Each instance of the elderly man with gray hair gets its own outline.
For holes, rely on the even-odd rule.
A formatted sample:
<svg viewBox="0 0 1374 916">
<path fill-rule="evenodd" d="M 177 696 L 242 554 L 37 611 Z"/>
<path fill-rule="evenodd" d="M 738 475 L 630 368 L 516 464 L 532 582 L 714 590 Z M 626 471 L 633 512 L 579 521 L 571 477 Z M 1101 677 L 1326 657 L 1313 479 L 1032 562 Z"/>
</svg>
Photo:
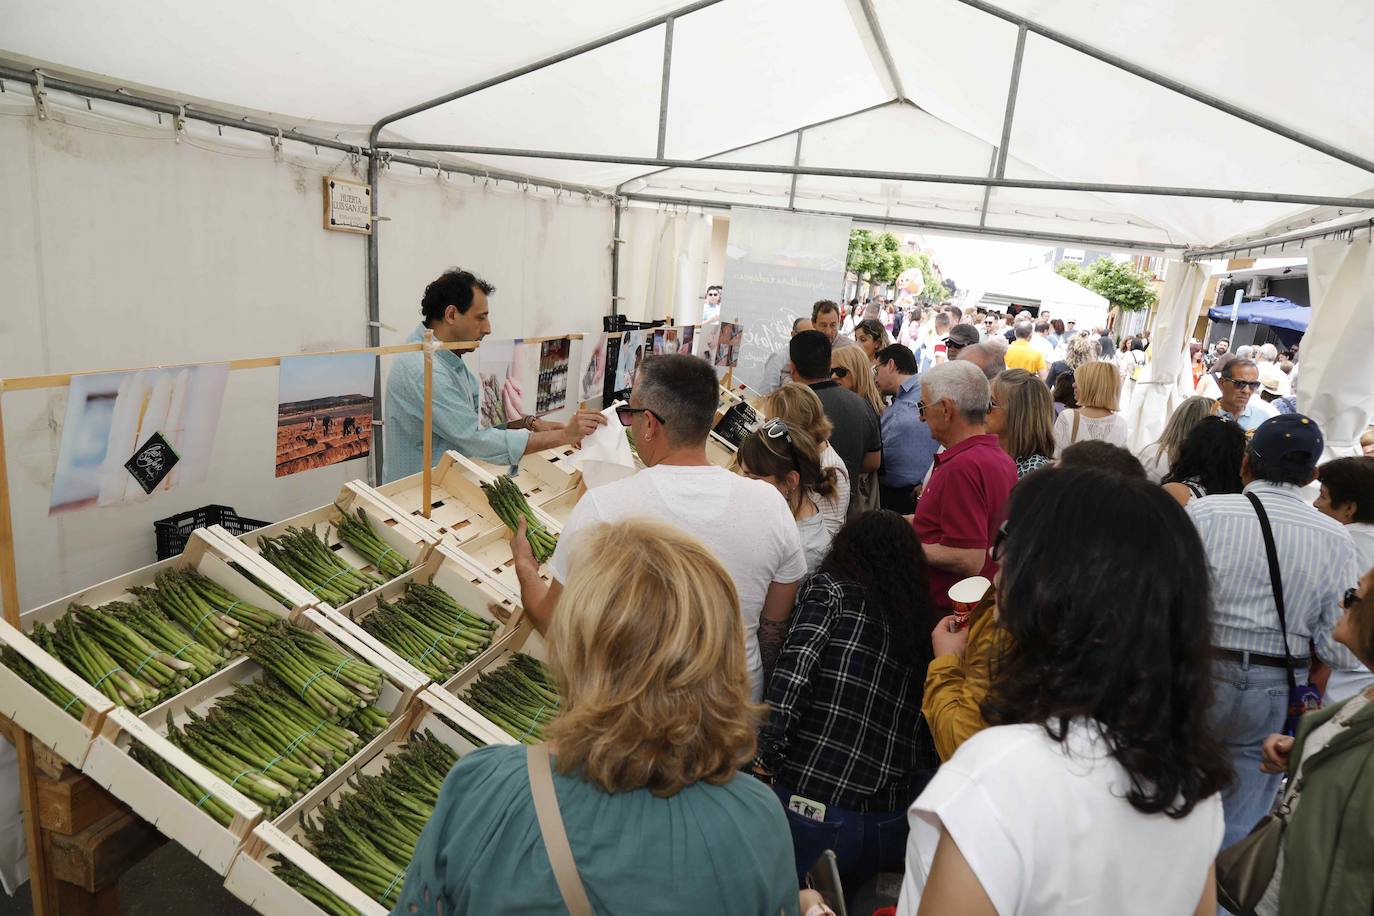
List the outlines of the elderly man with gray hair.
<svg viewBox="0 0 1374 916">
<path fill-rule="evenodd" d="M 979 575 L 991 578 L 996 568 L 989 553 L 1004 515 L 1004 505 L 1017 479 L 1015 463 L 999 446 L 998 436 L 987 433 L 986 418 L 991 394 L 989 381 L 980 368 L 971 361 L 961 360 L 936 366 L 920 376 L 921 400 L 917 408 L 935 440 L 945 449 L 935 456 L 933 471 L 919 499 L 912 522 L 927 557 L 931 595 L 936 608 L 945 614 L 953 607 L 947 591 L 962 578 Z"/>
<path fill-rule="evenodd" d="M 955 359 L 969 362 L 979 367 L 989 382 L 1002 372 L 1006 370 L 1005 357 L 1007 347 L 993 341 L 989 341 L 964 348 Z"/>
</svg>

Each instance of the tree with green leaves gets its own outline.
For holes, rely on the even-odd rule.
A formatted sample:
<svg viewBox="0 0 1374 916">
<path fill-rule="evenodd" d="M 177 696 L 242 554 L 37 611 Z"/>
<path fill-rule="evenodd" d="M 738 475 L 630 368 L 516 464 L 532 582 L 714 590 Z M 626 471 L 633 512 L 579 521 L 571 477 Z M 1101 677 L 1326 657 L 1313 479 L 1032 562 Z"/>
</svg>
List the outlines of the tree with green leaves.
<svg viewBox="0 0 1374 916">
<path fill-rule="evenodd" d="M 1151 307 L 1158 301 L 1158 297 L 1145 278 L 1131 264 L 1104 257 L 1092 262 L 1086 269 L 1071 262 L 1062 262 L 1055 268 L 1057 273 L 1103 296 L 1113 305 L 1125 311 L 1135 311 Z"/>
<path fill-rule="evenodd" d="M 867 280 L 874 285 L 889 285 L 895 280 L 903 268 L 899 241 L 890 233 L 876 234 L 866 229 L 852 229 L 850 235 L 846 268 L 861 280 Z"/>
</svg>

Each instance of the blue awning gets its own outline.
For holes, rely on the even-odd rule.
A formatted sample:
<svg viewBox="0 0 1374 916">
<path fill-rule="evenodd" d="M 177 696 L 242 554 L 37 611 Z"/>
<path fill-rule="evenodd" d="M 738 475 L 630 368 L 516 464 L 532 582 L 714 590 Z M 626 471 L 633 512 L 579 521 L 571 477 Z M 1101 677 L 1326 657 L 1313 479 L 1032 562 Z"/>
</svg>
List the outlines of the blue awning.
<svg viewBox="0 0 1374 916">
<path fill-rule="evenodd" d="M 1312 310 L 1310 306 L 1304 306 L 1283 298 L 1267 297 L 1258 300 L 1240 303 L 1238 321 L 1267 325 L 1272 327 L 1305 332 L 1309 326 Z M 1209 309 L 1208 316 L 1211 320 L 1219 322 L 1228 322 L 1232 320 L 1232 306 L 1226 305 Z"/>
</svg>

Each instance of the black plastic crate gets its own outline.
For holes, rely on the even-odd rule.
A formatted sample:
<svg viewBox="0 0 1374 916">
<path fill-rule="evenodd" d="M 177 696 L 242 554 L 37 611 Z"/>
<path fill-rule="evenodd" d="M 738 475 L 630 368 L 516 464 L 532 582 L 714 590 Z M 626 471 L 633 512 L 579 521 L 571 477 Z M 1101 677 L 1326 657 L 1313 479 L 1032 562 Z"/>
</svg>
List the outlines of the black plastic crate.
<svg viewBox="0 0 1374 916">
<path fill-rule="evenodd" d="M 157 560 L 164 560 L 181 554 L 194 530 L 219 524 L 234 536 L 267 526 L 269 522 L 240 517 L 233 508 L 219 505 L 207 505 L 196 509 L 185 512 L 154 522 L 157 544 Z"/>
</svg>

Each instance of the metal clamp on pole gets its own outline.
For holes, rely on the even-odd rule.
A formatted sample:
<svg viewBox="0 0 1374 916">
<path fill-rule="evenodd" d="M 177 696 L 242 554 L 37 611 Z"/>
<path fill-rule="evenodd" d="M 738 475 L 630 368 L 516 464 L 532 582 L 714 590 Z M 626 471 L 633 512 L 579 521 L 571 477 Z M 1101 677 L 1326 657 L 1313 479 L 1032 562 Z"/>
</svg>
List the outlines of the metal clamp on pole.
<svg viewBox="0 0 1374 916">
<path fill-rule="evenodd" d="M 275 161 L 280 162 L 283 160 L 283 135 L 282 130 L 278 128 L 275 137 L 268 138 L 273 150 L 273 156 Z"/>
<path fill-rule="evenodd" d="M 185 130 L 186 109 L 184 105 L 178 105 L 178 109 L 176 114 L 173 118 L 173 124 L 174 138 L 175 142 L 179 143 L 182 134 Z"/>
<path fill-rule="evenodd" d="M 39 69 L 34 69 L 35 82 L 31 87 L 36 109 L 38 120 L 42 121 L 48 119 L 47 98 L 43 72 Z"/>
</svg>

